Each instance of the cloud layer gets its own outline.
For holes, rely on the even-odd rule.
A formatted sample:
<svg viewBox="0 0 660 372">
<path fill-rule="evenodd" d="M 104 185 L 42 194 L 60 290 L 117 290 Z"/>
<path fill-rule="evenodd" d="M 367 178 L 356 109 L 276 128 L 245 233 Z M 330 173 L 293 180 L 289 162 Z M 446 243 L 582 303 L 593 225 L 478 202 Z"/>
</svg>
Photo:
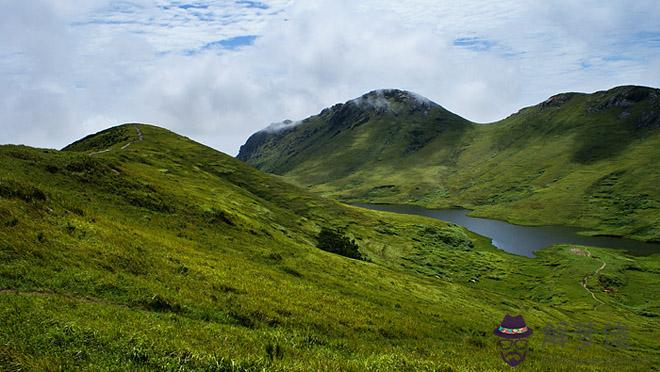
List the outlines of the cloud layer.
<svg viewBox="0 0 660 372">
<path fill-rule="evenodd" d="M 301 119 L 337 102 L 343 102 L 380 87 L 412 90 L 473 121 L 490 122 L 563 91 L 593 91 L 623 84 L 660 85 L 660 10 L 653 1 L 580 2 L 562 1 L 546 3 L 505 0 L 440 4 L 426 0 L 348 2 L 344 1 L 171 1 L 87 1 L 83 7 L 52 1 L 0 2 L 0 95 L 0 143 L 24 143 L 35 146 L 60 147 L 84 135 L 123 122 L 154 122 L 234 155 L 250 133 L 285 119 Z"/>
</svg>

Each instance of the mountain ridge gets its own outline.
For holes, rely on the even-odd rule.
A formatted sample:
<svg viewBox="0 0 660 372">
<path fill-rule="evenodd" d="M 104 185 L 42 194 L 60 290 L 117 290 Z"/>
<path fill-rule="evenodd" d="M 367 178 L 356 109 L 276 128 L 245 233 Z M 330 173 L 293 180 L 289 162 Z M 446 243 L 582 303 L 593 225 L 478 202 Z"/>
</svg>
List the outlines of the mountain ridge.
<svg viewBox="0 0 660 372">
<path fill-rule="evenodd" d="M 476 214 L 524 224 L 565 224 L 587 228 L 593 233 L 613 234 L 648 240 L 660 239 L 660 230 L 652 227 L 660 223 L 653 212 L 660 204 L 660 194 L 651 186 L 660 176 L 660 171 L 654 161 L 660 162 L 660 155 L 655 148 L 660 140 L 660 90 L 641 86 L 622 86 L 593 93 L 560 93 L 494 123 L 476 124 L 436 106 L 425 111 L 367 112 L 346 104 L 335 105 L 283 132 L 254 134 L 241 149 L 238 158 L 265 171 L 281 175 L 312 190 L 347 201 L 416 204 L 429 207 L 449 207 L 458 205 L 475 210 Z M 608 177 L 618 180 L 614 187 L 624 203 L 594 195 L 601 180 Z M 625 226 L 616 226 L 614 215 L 627 214 Z M 565 213 L 552 215 L 552 205 L 567 209 Z M 382 185 L 392 185 L 386 193 Z"/>
</svg>

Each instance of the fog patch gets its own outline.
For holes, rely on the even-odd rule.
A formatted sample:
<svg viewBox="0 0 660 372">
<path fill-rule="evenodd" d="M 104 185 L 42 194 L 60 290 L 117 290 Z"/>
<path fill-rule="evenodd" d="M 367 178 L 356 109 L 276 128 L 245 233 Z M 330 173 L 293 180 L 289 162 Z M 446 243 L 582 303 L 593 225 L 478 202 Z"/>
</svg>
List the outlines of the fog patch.
<svg viewBox="0 0 660 372">
<path fill-rule="evenodd" d="M 430 106 L 428 107 L 438 106 L 438 104 L 425 97 L 413 92 L 407 92 L 410 97 L 415 101 L 417 105 L 424 106 Z"/>
<path fill-rule="evenodd" d="M 438 105 L 427 98 L 416 93 L 394 89 L 379 89 L 367 93 L 362 96 L 347 102 L 347 104 L 352 104 L 362 109 L 369 110 L 373 110 L 380 113 L 387 112 L 392 112 L 397 113 L 403 108 L 430 108 Z"/>
<path fill-rule="evenodd" d="M 296 121 L 288 120 L 288 119 L 281 122 L 278 122 L 272 123 L 265 128 L 261 130 L 261 132 L 272 133 L 277 133 L 287 129 L 291 129 L 300 124 L 302 122 L 300 121 Z"/>
<path fill-rule="evenodd" d="M 389 101 L 385 96 L 385 90 L 378 90 L 366 94 L 362 96 L 352 100 L 348 101 L 349 104 L 353 104 L 363 109 L 372 109 L 378 111 L 387 111 L 391 109 L 391 105 Z"/>
</svg>

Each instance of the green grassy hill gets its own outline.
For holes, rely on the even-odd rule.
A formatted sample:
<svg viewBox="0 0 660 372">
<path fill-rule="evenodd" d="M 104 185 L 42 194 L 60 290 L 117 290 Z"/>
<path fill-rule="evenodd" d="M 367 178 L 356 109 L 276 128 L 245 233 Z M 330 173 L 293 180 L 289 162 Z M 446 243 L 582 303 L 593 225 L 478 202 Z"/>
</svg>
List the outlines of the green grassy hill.
<svg viewBox="0 0 660 372">
<path fill-rule="evenodd" d="M 155 126 L 128 124 L 97 133 L 58 151 L 9 145 L 0 146 L 0 369 L 7 370 L 289 370 L 344 370 L 367 371 L 402 370 L 498 370 L 506 366 L 498 357 L 492 331 L 506 313 L 523 315 L 536 334 L 530 339 L 530 355 L 521 370 L 584 369 L 650 370 L 660 364 L 660 293 L 658 260 L 651 257 L 628 257 L 607 249 L 561 246 L 541 250 L 535 259 L 511 255 L 493 248 L 486 239 L 452 224 L 419 217 L 363 210 L 325 199 L 186 138 Z M 351 259 L 319 249 L 319 231 L 333 229 L 355 241 L 366 260 Z M 606 335 L 596 332 L 585 347 L 579 324 L 592 324 L 597 331 L 618 323 L 630 332 L 626 347 L 607 344 Z M 566 343 L 547 343 L 542 329 L 564 321 L 568 326 Z M 459 118 L 451 117 L 452 125 L 461 126 Z M 580 285 L 583 279 L 595 298 Z M 604 261 L 608 267 L 594 274 Z"/>
<path fill-rule="evenodd" d="M 591 94 L 572 93 L 556 95 L 536 106 L 525 108 L 505 119 L 489 125 L 471 123 L 412 93 L 394 90 L 375 91 L 344 104 L 336 105 L 297 124 L 258 132 L 242 147 L 238 157 L 262 170 L 282 175 L 311 190 L 347 201 L 410 204 L 432 207 L 460 206 L 474 210 L 476 215 L 502 219 L 521 224 L 557 224 L 585 227 L 590 233 L 632 237 L 643 240 L 660 240 L 660 149 L 660 90 L 644 87 L 624 86 Z"/>
</svg>

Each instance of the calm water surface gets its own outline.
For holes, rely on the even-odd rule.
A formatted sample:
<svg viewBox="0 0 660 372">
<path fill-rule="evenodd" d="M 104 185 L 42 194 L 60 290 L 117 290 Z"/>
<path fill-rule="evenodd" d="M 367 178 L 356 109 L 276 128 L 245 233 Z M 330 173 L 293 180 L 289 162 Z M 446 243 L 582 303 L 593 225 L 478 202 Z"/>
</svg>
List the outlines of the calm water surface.
<svg viewBox="0 0 660 372">
<path fill-rule="evenodd" d="M 630 239 L 611 237 L 590 237 L 578 235 L 579 228 L 556 226 L 523 226 L 511 224 L 503 221 L 466 216 L 469 210 L 461 209 L 449 209 L 435 210 L 415 206 L 395 205 L 381 205 L 357 203 L 352 205 L 369 209 L 396 213 L 417 215 L 435 218 L 440 220 L 452 222 L 491 239 L 494 246 L 511 253 L 533 257 L 536 250 L 555 244 L 576 244 L 601 247 L 622 249 L 633 255 L 649 255 L 655 253 L 660 253 L 660 244 L 643 242 Z"/>
</svg>

